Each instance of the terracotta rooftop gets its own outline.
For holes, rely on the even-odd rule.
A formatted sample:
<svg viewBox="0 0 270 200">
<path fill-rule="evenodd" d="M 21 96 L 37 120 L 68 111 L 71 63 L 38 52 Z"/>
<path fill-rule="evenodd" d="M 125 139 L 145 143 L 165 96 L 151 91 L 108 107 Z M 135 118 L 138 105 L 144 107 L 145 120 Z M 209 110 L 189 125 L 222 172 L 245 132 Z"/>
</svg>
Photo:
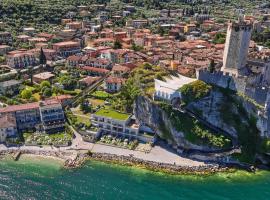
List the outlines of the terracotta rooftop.
<svg viewBox="0 0 270 200">
<path fill-rule="evenodd" d="M 105 82 L 110 84 L 111 82 L 111 84 L 114 83 L 122 83 L 122 85 L 125 81 L 125 79 L 124 78 L 120 78 L 111 76 L 109 77 L 105 80 Z"/>
<path fill-rule="evenodd" d="M 106 69 L 99 68 L 87 66 L 83 67 L 82 66 L 82 70 L 91 71 L 92 72 L 103 73 L 106 74 L 104 73 L 109 73 L 110 71 Z"/>
<path fill-rule="evenodd" d="M 4 108 L 0 108 L 0 113 L 10 113 L 18 111 L 29 110 L 38 109 L 39 107 L 39 103 L 37 102 L 33 102 L 35 103 L 30 103 L 26 104 L 16 105 L 8 106 Z"/>
</svg>

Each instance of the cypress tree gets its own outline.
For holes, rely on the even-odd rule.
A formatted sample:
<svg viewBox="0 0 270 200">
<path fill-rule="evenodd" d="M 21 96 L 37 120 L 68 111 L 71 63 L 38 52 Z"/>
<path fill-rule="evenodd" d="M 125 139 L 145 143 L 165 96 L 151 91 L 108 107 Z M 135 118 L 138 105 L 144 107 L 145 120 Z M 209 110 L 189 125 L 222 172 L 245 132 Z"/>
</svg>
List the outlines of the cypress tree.
<svg viewBox="0 0 270 200">
<path fill-rule="evenodd" d="M 48 62 L 47 61 L 46 57 L 42 48 L 41 47 L 40 54 L 40 58 L 39 56 L 40 62 L 40 64 L 44 65 Z"/>
</svg>

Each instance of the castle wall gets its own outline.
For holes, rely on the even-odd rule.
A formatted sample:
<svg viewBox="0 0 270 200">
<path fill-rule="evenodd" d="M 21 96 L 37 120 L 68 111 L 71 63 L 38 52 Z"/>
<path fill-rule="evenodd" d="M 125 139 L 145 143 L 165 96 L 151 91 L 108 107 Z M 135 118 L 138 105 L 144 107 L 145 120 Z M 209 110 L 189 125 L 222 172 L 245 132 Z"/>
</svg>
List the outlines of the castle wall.
<svg viewBox="0 0 270 200">
<path fill-rule="evenodd" d="M 222 72 L 218 72 L 210 73 L 207 69 L 196 70 L 197 79 L 205 82 L 209 84 L 215 85 L 223 88 L 227 88 L 240 93 L 244 94 L 250 98 L 256 101 L 259 105 L 265 106 L 265 110 L 258 109 L 254 104 L 247 101 L 243 98 L 243 103 L 248 113 L 257 115 L 257 126 L 260 131 L 260 136 L 270 138 L 270 93 L 269 89 L 262 87 L 247 87 L 247 83 L 252 81 L 245 77 L 237 78 L 226 73 Z M 253 79 L 255 78 L 250 78 Z"/>
<path fill-rule="evenodd" d="M 196 71 L 196 75 L 198 80 L 201 80 L 209 84 L 216 85 L 220 87 L 225 88 L 231 89 L 231 90 L 240 92 L 245 93 L 246 87 L 246 79 L 245 77 L 241 78 L 236 78 L 235 76 L 231 76 L 227 73 L 221 71 L 217 72 L 211 73 L 206 69 L 201 69 L 203 70 L 198 70 Z"/>
</svg>

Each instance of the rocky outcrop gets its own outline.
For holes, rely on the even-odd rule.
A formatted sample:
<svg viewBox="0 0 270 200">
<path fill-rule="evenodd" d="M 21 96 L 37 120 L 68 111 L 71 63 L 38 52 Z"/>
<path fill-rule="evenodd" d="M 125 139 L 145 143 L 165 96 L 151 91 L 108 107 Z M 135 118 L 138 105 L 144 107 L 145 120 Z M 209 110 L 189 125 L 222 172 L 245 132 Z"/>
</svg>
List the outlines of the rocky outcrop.
<svg viewBox="0 0 270 200">
<path fill-rule="evenodd" d="M 237 130 L 223 120 L 222 106 L 224 106 L 224 102 L 226 98 L 222 92 L 215 91 L 211 91 L 210 95 L 198 101 L 190 103 L 187 107 L 187 109 L 200 116 L 201 118 L 214 126 L 219 128 L 230 134 L 232 137 L 237 138 Z M 236 108 L 232 108 L 232 110 L 236 113 L 237 113 L 237 109 Z M 234 104 L 230 103 L 228 103 L 232 106 Z"/>
<path fill-rule="evenodd" d="M 186 140 L 184 136 L 184 133 L 176 130 L 169 118 L 168 114 L 170 114 L 164 111 L 155 103 L 146 97 L 142 96 L 139 96 L 136 100 L 135 102 L 134 113 L 136 117 L 140 122 L 140 123 L 148 126 L 154 130 L 160 137 L 164 139 L 170 144 L 177 149 L 193 150 L 206 151 L 214 151 L 218 149 L 216 149 L 212 147 L 195 145 Z"/>
</svg>

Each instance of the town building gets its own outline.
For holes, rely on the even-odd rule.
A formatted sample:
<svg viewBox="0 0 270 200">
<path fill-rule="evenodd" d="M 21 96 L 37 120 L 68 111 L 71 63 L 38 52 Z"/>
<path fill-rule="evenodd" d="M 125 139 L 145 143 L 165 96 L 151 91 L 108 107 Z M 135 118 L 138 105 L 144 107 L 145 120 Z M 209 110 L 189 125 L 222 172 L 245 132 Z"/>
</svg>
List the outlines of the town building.
<svg viewBox="0 0 270 200">
<path fill-rule="evenodd" d="M 7 45 L 0 45 L 0 56 L 2 56 L 6 54 L 12 50 L 12 47 Z"/>
<path fill-rule="evenodd" d="M 2 44 L 11 45 L 12 43 L 12 36 L 10 32 L 0 32 L 0 44 Z"/>
<path fill-rule="evenodd" d="M 40 124 L 40 118 L 39 103 L 35 103 L 37 102 L 33 103 L 32 103 L 17 105 L 10 106 L 3 108 L 0 109 L 0 116 L 1 116 L 5 114 L 9 114 L 13 115 L 16 119 L 18 133 L 19 132 L 34 130 L 36 127 L 36 125 Z"/>
<path fill-rule="evenodd" d="M 82 29 L 82 22 L 73 21 L 75 22 L 70 22 L 66 24 L 66 27 L 69 29 L 77 30 Z"/>
<path fill-rule="evenodd" d="M 43 73 L 35 74 L 33 77 L 33 81 L 37 83 L 41 83 L 43 81 L 47 81 L 52 82 L 52 81 L 55 76 L 55 75 L 50 72 L 41 72 Z"/>
<path fill-rule="evenodd" d="M 42 129 L 44 131 L 47 133 L 52 133 L 64 131 L 65 125 L 65 117 L 63 109 L 61 104 L 59 101 L 52 99 L 53 100 L 48 100 L 40 102 L 39 106 L 41 119 Z"/>
<path fill-rule="evenodd" d="M 30 131 L 39 131 L 49 133 L 55 133 L 63 130 L 65 125 L 65 121 L 64 112 L 60 101 L 55 98 L 53 99 L 45 100 L 45 101 L 16 105 L 8 106 L 4 108 L 0 108 L 0 117 L 8 114 L 14 116 L 16 119 L 16 128 L 19 133 Z"/>
<path fill-rule="evenodd" d="M 110 93 L 112 93 L 119 92 L 123 84 L 125 83 L 126 79 L 123 78 L 110 76 L 111 77 L 108 77 L 105 81 L 105 90 Z"/>
<path fill-rule="evenodd" d="M 13 115 L 7 114 L 6 115 L 0 116 L 0 143 L 5 142 L 7 138 L 13 137 L 17 136 L 17 130 L 16 119 Z"/>
<path fill-rule="evenodd" d="M 195 81 L 196 81 L 196 79 L 190 78 L 180 75 L 176 76 L 178 77 L 174 76 L 168 77 L 163 81 L 156 79 L 155 80 L 155 90 L 154 97 L 153 95 L 154 100 L 160 100 L 165 101 L 170 103 L 174 103 L 172 101 L 175 99 L 181 99 L 181 93 L 179 90 L 183 85 L 191 83 Z"/>
<path fill-rule="evenodd" d="M 0 82 L 2 82 L 14 79 L 16 77 L 17 73 L 18 72 L 14 69 L 9 67 L 10 66 L 4 65 L 0 65 Z"/>
<path fill-rule="evenodd" d="M 66 42 L 62 42 L 53 44 L 53 48 L 59 56 L 66 57 L 76 54 L 81 52 L 81 47 L 79 43 L 77 42 L 72 41 L 68 41 Z"/>
<path fill-rule="evenodd" d="M 34 53 L 29 52 L 25 51 L 18 51 L 14 52 L 9 52 L 9 54 L 7 56 L 7 64 L 9 67 L 16 68 L 26 68 L 30 66 L 36 66 L 38 63 Z"/>
<path fill-rule="evenodd" d="M 79 79 L 79 84 L 81 88 L 84 88 L 90 86 L 95 83 L 102 78 L 98 76 L 97 77 L 87 76 L 86 77 L 80 80 Z"/>
<path fill-rule="evenodd" d="M 126 26 L 130 26 L 136 28 L 142 28 L 147 26 L 148 24 L 148 20 L 129 20 L 128 22 L 127 20 Z"/>
<path fill-rule="evenodd" d="M 12 95 L 17 94 L 19 93 L 19 89 L 21 85 L 21 81 L 20 81 L 13 79 L 11 80 L 0 82 L 0 94 L 3 95 Z"/>
<path fill-rule="evenodd" d="M 154 136 L 149 136 L 141 132 L 140 131 L 140 125 L 136 123 L 136 122 L 132 117 L 131 115 L 114 111 L 115 110 L 100 109 L 100 110 L 93 114 L 92 114 L 91 118 L 92 124 L 98 128 L 98 133 L 101 135 L 105 135 L 107 134 L 118 137 L 122 137 L 127 138 L 131 140 L 139 140 L 145 142 L 154 142 Z"/>
</svg>

